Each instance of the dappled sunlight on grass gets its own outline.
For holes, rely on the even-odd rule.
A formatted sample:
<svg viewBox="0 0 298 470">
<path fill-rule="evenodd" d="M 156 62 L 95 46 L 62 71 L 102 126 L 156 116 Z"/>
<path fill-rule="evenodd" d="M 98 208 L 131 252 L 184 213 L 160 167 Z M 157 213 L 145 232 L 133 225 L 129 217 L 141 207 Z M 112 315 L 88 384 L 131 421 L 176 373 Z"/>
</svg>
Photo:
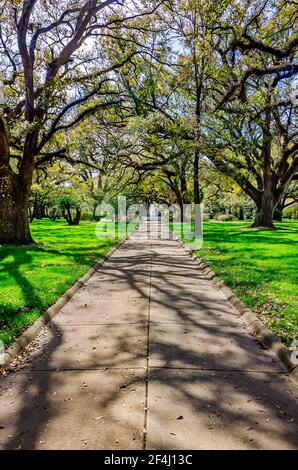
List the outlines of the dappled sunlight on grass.
<svg viewBox="0 0 298 470">
<path fill-rule="evenodd" d="M 32 234 L 36 244 L 32 246 L 0 246 L 0 339 L 8 344 L 23 330 L 42 314 L 45 309 L 51 304 L 111 248 L 117 243 L 118 239 L 98 239 L 95 235 L 96 223 L 83 222 L 78 226 L 69 226 L 63 221 L 52 222 L 47 220 L 33 222 L 31 226 Z M 126 235 L 123 226 L 119 234 L 120 239 Z"/>
<path fill-rule="evenodd" d="M 298 334 L 298 222 L 285 222 L 276 224 L 277 230 L 262 231 L 250 229 L 247 222 L 209 222 L 204 224 L 204 242 L 203 249 L 196 252 L 200 257 L 207 262 L 221 279 L 236 292 L 239 297 L 250 307 L 254 309 L 258 314 L 274 331 L 282 340 L 289 345 Z"/>
</svg>

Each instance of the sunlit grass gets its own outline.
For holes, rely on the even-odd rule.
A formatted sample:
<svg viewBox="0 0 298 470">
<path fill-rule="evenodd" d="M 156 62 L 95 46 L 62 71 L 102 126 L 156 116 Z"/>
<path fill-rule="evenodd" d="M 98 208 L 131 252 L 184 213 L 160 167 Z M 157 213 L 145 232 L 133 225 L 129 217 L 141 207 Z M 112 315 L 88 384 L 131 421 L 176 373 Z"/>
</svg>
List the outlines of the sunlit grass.
<svg viewBox="0 0 298 470">
<path fill-rule="evenodd" d="M 80 277 L 99 259 L 116 244 L 118 240 L 114 238 L 112 224 L 107 225 L 108 232 L 104 235 L 105 223 L 100 223 L 100 240 L 95 235 L 96 223 L 81 222 L 79 226 L 69 226 L 63 221 L 52 222 L 47 220 L 33 222 L 31 230 L 36 245 L 27 247 L 0 246 L 0 339 L 8 344 L 26 328 L 30 325 Z M 125 233 L 125 227 L 121 227 L 118 236 L 123 239 Z"/>
<path fill-rule="evenodd" d="M 298 222 L 290 222 L 276 223 L 277 230 L 271 231 L 259 231 L 248 228 L 249 223 L 239 222 L 209 222 L 204 224 L 204 235 L 203 248 L 196 252 L 216 273 L 228 286 L 232 288 L 243 301 L 256 312 L 267 325 L 287 344 L 291 344 L 293 339 L 298 337 Z"/>
</svg>

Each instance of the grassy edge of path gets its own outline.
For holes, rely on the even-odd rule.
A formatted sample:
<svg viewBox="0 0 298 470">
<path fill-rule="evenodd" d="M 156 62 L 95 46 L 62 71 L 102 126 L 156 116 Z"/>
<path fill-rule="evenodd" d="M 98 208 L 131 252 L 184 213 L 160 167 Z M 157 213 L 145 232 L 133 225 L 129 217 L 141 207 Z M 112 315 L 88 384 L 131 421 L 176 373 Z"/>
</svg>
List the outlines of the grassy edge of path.
<svg viewBox="0 0 298 470">
<path fill-rule="evenodd" d="M 119 230 L 118 238 L 114 239 L 114 233 L 109 226 L 110 233 L 106 235 L 97 234 L 101 237 L 111 237 L 107 238 L 97 238 L 95 234 L 96 223 L 82 222 L 77 226 L 69 226 L 63 221 L 55 221 L 43 220 L 34 222 L 31 226 L 31 231 L 36 244 L 31 246 L 17 246 L 6 245 L 0 247 L 0 338 L 7 346 L 36 320 L 48 308 L 70 287 L 113 247 L 126 236 L 125 227 Z M 103 230 L 106 224 L 102 223 L 98 227 Z"/>
<path fill-rule="evenodd" d="M 252 309 L 256 314 L 276 335 L 279 339 L 289 346 L 298 336 L 298 222 L 285 222 L 276 224 L 276 231 L 265 231 L 253 230 L 249 228 L 249 222 L 206 222 L 204 226 L 204 240 L 202 249 L 194 252 L 211 267 L 218 277 L 224 281 L 248 307 Z M 187 245 L 187 238 L 183 240 Z"/>
</svg>

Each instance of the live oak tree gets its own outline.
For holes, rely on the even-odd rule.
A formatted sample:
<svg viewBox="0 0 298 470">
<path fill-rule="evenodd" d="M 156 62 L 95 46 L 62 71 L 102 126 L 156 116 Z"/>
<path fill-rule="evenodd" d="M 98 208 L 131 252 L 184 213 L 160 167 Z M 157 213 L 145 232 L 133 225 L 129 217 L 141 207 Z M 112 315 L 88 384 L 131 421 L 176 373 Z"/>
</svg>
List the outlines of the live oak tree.
<svg viewBox="0 0 298 470">
<path fill-rule="evenodd" d="M 198 164 L 193 163 L 194 148 L 195 134 L 192 129 L 195 113 L 195 103 L 190 113 L 188 100 L 181 91 L 189 80 L 189 74 L 193 78 L 192 64 L 187 68 L 185 61 L 179 59 L 179 54 L 173 51 L 171 35 L 178 33 L 168 26 L 175 17 L 176 11 L 172 11 L 172 6 L 164 2 L 163 9 L 158 9 L 155 16 L 151 18 L 151 24 L 141 28 L 137 38 L 138 43 L 146 44 L 143 55 L 133 59 L 133 67 L 124 66 L 118 73 L 119 78 L 126 90 L 130 106 L 130 112 L 127 116 L 128 125 L 117 136 L 112 152 L 122 164 L 133 169 L 140 181 L 146 178 L 151 178 L 154 171 L 159 180 L 167 185 L 174 194 L 177 202 L 181 207 L 192 200 L 187 182 L 194 177 L 198 170 Z M 133 37 L 129 32 L 113 45 L 114 53 L 126 50 L 128 44 L 133 43 Z M 185 73 L 178 76 L 176 69 L 187 69 Z M 198 180 L 192 185 L 199 191 Z"/>
<path fill-rule="evenodd" d="M 293 180 L 284 193 L 277 206 L 274 212 L 274 220 L 278 221 L 282 221 L 283 216 L 284 214 L 284 210 L 291 207 L 291 206 L 296 205 L 298 204 L 298 181 L 294 181 Z"/>
<path fill-rule="evenodd" d="M 45 170 L 50 163 L 63 160 L 69 165 L 77 165 L 76 173 L 97 201 L 107 194 L 113 199 L 117 194 L 127 191 L 135 196 L 163 198 L 153 186 L 181 205 L 190 201 L 201 202 L 206 178 L 204 172 L 211 166 L 234 180 L 258 207 L 254 226 L 272 227 L 273 211 L 283 204 L 289 187 L 298 171 L 297 108 L 291 97 L 293 81 L 297 72 L 297 13 L 294 2 L 279 0 L 220 0 L 216 3 L 203 0 L 176 0 L 133 2 L 82 0 L 56 2 L 52 0 L 0 0 L 0 56 L 5 88 L 5 103 L 0 109 L 0 243 L 32 243 L 28 223 L 28 203 L 36 169 Z"/>
<path fill-rule="evenodd" d="M 233 177 L 239 185 L 255 202 L 257 209 L 257 215 L 253 226 L 269 228 L 273 227 L 273 214 L 283 198 L 288 186 L 298 172 L 298 157 L 297 102 L 290 97 L 294 94 L 295 76 L 298 72 L 297 57 L 298 38 L 297 33 L 297 10 L 293 2 L 275 1 L 245 2 L 237 4 L 228 18 L 213 26 L 219 39 L 217 43 L 219 71 L 215 87 L 219 102 L 214 113 L 210 117 L 206 138 L 213 141 L 214 146 L 209 148 L 208 155 L 221 172 Z"/>
<path fill-rule="evenodd" d="M 35 219 L 47 218 L 54 219 L 58 217 L 64 217 L 71 226 L 74 221 L 73 212 L 77 212 L 78 216 L 77 221 L 78 223 L 81 212 L 91 220 L 94 206 L 96 207 L 99 203 L 98 199 L 103 188 L 98 188 L 100 177 L 100 168 L 93 166 L 88 162 L 85 164 L 76 163 L 75 165 L 64 158 L 54 164 L 49 164 L 37 170 L 34 176 L 29 205 L 30 220 L 31 222 Z"/>
<path fill-rule="evenodd" d="M 260 94 L 260 86 L 258 92 L 252 94 L 244 106 L 240 103 L 217 117 L 217 123 L 212 122 L 208 130 L 208 140 L 212 139 L 213 143 L 205 153 L 222 173 L 233 178 L 250 198 L 256 203 L 257 211 L 254 227 L 273 227 L 273 213 L 285 196 L 288 186 L 298 169 L 297 164 L 297 152 L 295 143 L 296 129 L 295 119 L 289 123 L 287 111 L 291 110 L 292 104 L 287 100 L 278 100 L 278 103 L 265 104 L 267 92 L 262 96 L 255 96 Z M 289 105 L 288 110 L 286 106 L 282 102 Z"/>
<path fill-rule="evenodd" d="M 129 128 L 127 143 L 122 140 L 118 151 L 119 159 L 127 166 L 132 166 L 141 171 L 152 172 L 155 168 L 159 178 L 166 182 L 176 196 L 176 201 L 180 206 L 191 201 L 202 203 L 203 193 L 200 181 L 203 175 L 200 167 L 206 157 L 203 146 L 209 147 L 210 143 L 204 143 L 203 132 L 210 101 L 209 94 L 213 92 L 212 88 L 216 79 L 216 58 L 213 27 L 220 21 L 220 17 L 226 6 L 222 4 L 210 7 L 210 3 L 203 0 L 182 0 L 178 2 L 166 1 L 157 12 L 151 29 L 152 35 L 146 38 L 147 45 L 152 47 L 150 57 L 134 59 L 134 69 L 124 67 L 119 73 L 130 98 L 136 131 L 133 138 Z M 123 41 L 131 42 L 131 36 L 124 36 Z M 139 34 L 138 41 L 144 41 L 144 37 Z M 119 47 L 119 41 L 113 48 Z M 162 44 L 166 44 L 167 48 L 162 48 Z"/>
<path fill-rule="evenodd" d="M 288 186 L 298 171 L 297 97 L 296 102 L 291 99 L 298 69 L 297 60 L 298 41 L 296 25 L 297 13 L 294 3 L 281 1 L 219 2 L 215 6 L 203 0 L 182 1 L 165 3 L 159 15 L 168 30 L 175 34 L 177 52 L 182 68 L 176 68 L 171 97 L 163 108 L 154 106 L 177 123 L 183 116 L 192 126 L 192 130 L 185 129 L 184 138 L 193 144 L 193 193 L 195 202 L 200 202 L 199 181 L 199 163 L 206 158 L 214 164 L 220 172 L 232 178 L 255 203 L 257 211 L 254 227 L 273 227 L 273 212 L 283 198 Z M 155 92 L 155 103 L 159 97 Z"/>
<path fill-rule="evenodd" d="M 102 202 L 114 197 L 117 192 L 117 187 L 124 184 L 123 177 L 125 171 L 120 168 L 114 155 L 108 152 L 108 142 L 110 137 L 117 131 L 116 122 L 103 113 L 99 115 L 95 114 L 88 122 L 88 126 L 81 125 L 71 134 L 71 138 L 74 143 L 72 152 L 67 160 L 71 164 L 71 168 L 68 174 L 68 178 L 71 183 L 77 182 L 78 189 L 82 190 L 85 200 L 89 205 L 92 210 L 92 220 L 96 220 L 96 212 L 97 208 Z M 113 110 L 106 110 L 106 114 L 113 112 Z"/>
<path fill-rule="evenodd" d="M 154 31 L 150 68 L 142 66 L 140 73 L 142 77 L 147 76 L 148 92 L 146 99 L 138 93 L 139 86 L 133 90 L 133 98 L 138 106 L 138 110 L 144 110 L 148 113 L 157 113 L 160 124 L 155 133 L 166 141 L 171 141 L 172 145 L 162 150 L 159 161 L 155 163 L 159 166 L 164 178 L 176 195 L 178 204 L 190 203 L 190 191 L 193 203 L 198 204 L 202 203 L 202 191 L 200 187 L 200 162 L 203 156 L 202 143 L 202 130 L 204 119 L 204 109 L 207 97 L 210 78 L 214 68 L 214 46 L 211 40 L 210 27 L 223 11 L 216 5 L 211 5 L 207 0 L 182 0 L 176 1 L 168 0 L 157 10 L 154 25 Z M 156 57 L 157 46 L 160 42 L 167 45 L 161 60 Z M 192 185 L 191 192 L 187 180 Z M 160 142 L 159 147 L 164 147 Z"/>
<path fill-rule="evenodd" d="M 178 62 L 175 73 L 177 90 L 186 104 L 184 108 L 185 113 L 192 127 L 192 131 L 188 133 L 187 139 L 193 143 L 193 149 L 191 159 L 192 168 L 193 202 L 199 205 L 202 201 L 202 191 L 200 185 L 200 164 L 203 155 L 202 142 L 202 130 L 204 123 L 204 109 L 208 95 L 208 89 L 210 78 L 214 68 L 214 47 L 212 43 L 212 34 L 210 27 L 224 11 L 224 7 L 205 0 L 185 0 L 173 1 L 165 1 L 161 15 L 162 20 L 166 23 L 169 36 L 175 36 Z"/>
<path fill-rule="evenodd" d="M 111 50 L 113 55 L 120 55 L 127 52 L 128 48 L 131 54 L 137 44 L 142 44 L 142 54 L 134 58 L 131 62 L 133 66 L 127 65 L 118 70 L 118 79 L 126 90 L 127 101 L 126 106 L 126 112 L 121 122 L 110 137 L 106 150 L 107 158 L 115 163 L 119 175 L 124 170 L 130 169 L 130 175 L 131 183 L 127 185 L 124 178 L 125 187 L 129 185 L 134 196 L 139 195 L 142 200 L 144 195 L 143 186 L 144 180 L 152 180 L 154 172 L 158 176 L 154 179 L 164 180 L 176 195 L 178 203 L 182 205 L 184 193 L 186 192 L 186 175 L 185 168 L 190 155 L 186 154 L 179 144 L 179 138 L 173 128 L 177 126 L 173 117 L 167 115 L 167 108 L 166 104 L 172 91 L 171 85 L 166 86 L 164 81 L 169 80 L 169 85 L 174 78 L 166 67 L 170 66 L 170 62 L 165 44 L 166 40 L 164 33 L 166 29 L 158 17 L 150 18 L 150 23 L 139 25 L 139 32 L 128 32 L 120 38 L 119 31 L 116 43 L 114 32 Z M 147 191 L 146 197 L 155 195 L 160 199 L 159 195 L 154 191 Z M 135 188 L 140 184 L 140 189 Z"/>
<path fill-rule="evenodd" d="M 121 5 L 123 2 L 112 0 L 101 1 L 95 0 L 59 1 L 21 0 L 0 1 L 0 46 L 1 70 L 4 76 L 5 94 L 5 102 L 0 117 L 0 243 L 28 244 L 32 242 L 28 222 L 28 204 L 34 171 L 47 162 L 57 158 L 63 158 L 68 152 L 64 133 L 97 110 L 120 105 L 124 99 L 114 83 L 111 72 L 130 60 L 131 56 L 122 56 L 120 62 L 111 64 L 101 53 L 100 45 L 101 37 L 116 24 L 151 13 L 144 8 L 140 11 L 136 5 L 134 11 Z"/>
</svg>

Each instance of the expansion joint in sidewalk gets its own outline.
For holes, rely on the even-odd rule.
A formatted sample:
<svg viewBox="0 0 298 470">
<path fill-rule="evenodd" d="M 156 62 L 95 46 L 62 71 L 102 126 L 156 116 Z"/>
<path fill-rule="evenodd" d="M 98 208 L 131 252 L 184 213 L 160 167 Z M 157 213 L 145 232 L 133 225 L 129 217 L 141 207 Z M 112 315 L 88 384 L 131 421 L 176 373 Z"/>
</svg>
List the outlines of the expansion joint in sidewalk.
<svg viewBox="0 0 298 470">
<path fill-rule="evenodd" d="M 150 262 L 149 283 L 148 306 L 148 313 L 147 322 L 148 320 L 147 329 L 147 346 L 146 369 L 146 379 L 145 392 L 144 415 L 144 419 L 143 440 L 143 450 L 147 449 L 146 448 L 147 434 L 147 428 L 148 406 L 148 397 L 149 375 L 149 366 L 150 344 L 150 315 L 151 303 L 152 281 L 152 274 L 153 260 L 152 243 L 151 241 L 150 252 Z"/>
</svg>

